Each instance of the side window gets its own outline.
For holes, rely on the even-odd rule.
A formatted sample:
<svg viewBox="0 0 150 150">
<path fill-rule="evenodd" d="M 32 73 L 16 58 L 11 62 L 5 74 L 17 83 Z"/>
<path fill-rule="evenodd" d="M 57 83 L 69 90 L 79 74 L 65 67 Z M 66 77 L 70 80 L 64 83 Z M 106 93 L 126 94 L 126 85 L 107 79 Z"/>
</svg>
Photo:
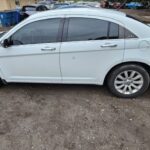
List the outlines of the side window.
<svg viewBox="0 0 150 150">
<path fill-rule="evenodd" d="M 67 36 L 67 41 L 82 41 L 95 40 L 116 39 L 133 38 L 137 38 L 137 36 L 130 31 L 119 25 L 115 23 L 103 20 L 98 19 L 86 18 L 70 18 L 69 21 Z"/>
<path fill-rule="evenodd" d="M 114 23 L 110 22 L 109 33 L 109 39 L 119 39 L 119 25 Z"/>
<path fill-rule="evenodd" d="M 132 38 L 137 38 L 137 36 L 127 29 L 125 29 L 125 28 L 114 23 L 110 23 L 109 34 L 109 39 L 125 39 L 123 38 L 127 39 Z"/>
<path fill-rule="evenodd" d="M 127 39 L 134 38 L 138 38 L 136 35 L 127 29 L 121 26 L 119 26 L 119 35 L 120 39 L 124 39 L 122 38 Z"/>
<path fill-rule="evenodd" d="M 39 5 L 36 9 L 36 11 L 42 11 L 42 7 L 40 6 Z"/>
<path fill-rule="evenodd" d="M 67 41 L 79 41 L 96 40 L 103 40 L 108 38 L 108 27 L 109 23 L 106 21 L 101 20 L 97 19 L 83 18 L 70 18 L 69 23 L 68 32 Z"/>
<path fill-rule="evenodd" d="M 24 44 L 22 45 L 29 44 L 47 43 L 50 43 L 57 42 L 58 33 L 60 21 L 62 19 L 58 18 L 56 19 L 42 20 L 31 23 L 27 25 L 26 25 L 19 30 L 11 36 L 11 40 L 14 46 L 15 45 L 19 45 Z"/>
<path fill-rule="evenodd" d="M 42 11 L 49 10 L 44 6 L 39 6 L 38 8 L 37 6 L 37 11 Z"/>
<path fill-rule="evenodd" d="M 137 36 L 133 33 L 127 29 L 125 29 L 125 37 L 126 39 L 133 38 L 137 38 Z"/>
<path fill-rule="evenodd" d="M 42 6 L 42 11 L 44 11 L 48 10 L 48 8 L 44 6 Z"/>
<path fill-rule="evenodd" d="M 37 11 L 42 11 L 46 10 L 44 6 L 38 6 L 37 9 Z"/>
</svg>

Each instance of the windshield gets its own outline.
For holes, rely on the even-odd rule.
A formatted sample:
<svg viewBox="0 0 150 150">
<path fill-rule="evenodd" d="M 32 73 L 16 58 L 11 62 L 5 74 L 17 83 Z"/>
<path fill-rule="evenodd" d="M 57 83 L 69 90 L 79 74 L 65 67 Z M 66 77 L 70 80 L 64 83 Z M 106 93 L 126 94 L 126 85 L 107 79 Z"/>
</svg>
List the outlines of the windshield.
<svg viewBox="0 0 150 150">
<path fill-rule="evenodd" d="M 7 32 L 0 32 L 0 39 L 5 33 Z"/>
</svg>

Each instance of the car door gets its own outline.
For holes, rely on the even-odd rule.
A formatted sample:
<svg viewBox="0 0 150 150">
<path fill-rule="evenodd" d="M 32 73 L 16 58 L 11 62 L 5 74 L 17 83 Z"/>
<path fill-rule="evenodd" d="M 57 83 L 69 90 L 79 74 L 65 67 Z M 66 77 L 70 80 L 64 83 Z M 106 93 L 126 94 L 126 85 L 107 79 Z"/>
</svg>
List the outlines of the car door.
<svg viewBox="0 0 150 150">
<path fill-rule="evenodd" d="M 29 82 L 56 83 L 61 81 L 60 67 L 59 60 L 60 41 L 59 40 L 59 30 L 62 19 L 60 18 L 52 18 L 48 19 L 45 19 L 31 22 L 16 30 L 12 35 L 8 36 L 8 38 L 11 42 L 11 46 L 10 46 L 6 48 L 0 47 L 0 66 L 1 70 L 3 73 L 6 80 L 6 81 L 11 82 Z"/>
<path fill-rule="evenodd" d="M 121 37 L 122 32 L 120 32 L 120 23 L 111 19 L 99 17 L 86 16 L 82 16 L 78 15 L 78 16 L 71 15 L 67 16 L 67 20 L 65 24 L 63 41 L 61 46 L 60 55 L 61 69 L 63 80 L 63 82 L 68 83 L 75 83 L 98 84 L 102 84 L 105 76 L 109 69 L 114 65 L 118 63 L 123 61 L 124 47 L 124 40 L 123 36 Z"/>
</svg>

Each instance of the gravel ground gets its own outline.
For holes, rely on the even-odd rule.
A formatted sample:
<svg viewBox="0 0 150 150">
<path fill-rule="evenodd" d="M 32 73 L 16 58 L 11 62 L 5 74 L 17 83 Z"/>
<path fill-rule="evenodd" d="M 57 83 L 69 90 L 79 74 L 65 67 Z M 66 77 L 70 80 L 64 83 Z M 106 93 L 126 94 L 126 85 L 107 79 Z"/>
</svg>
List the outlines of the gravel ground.
<svg viewBox="0 0 150 150">
<path fill-rule="evenodd" d="M 82 85 L 71 85 L 27 84 L 10 84 L 0 89 L 0 150 L 150 150 L 150 144 L 150 90 L 145 94 L 143 96 L 136 99 L 121 99 L 114 97 L 107 91 L 105 87 Z"/>
</svg>

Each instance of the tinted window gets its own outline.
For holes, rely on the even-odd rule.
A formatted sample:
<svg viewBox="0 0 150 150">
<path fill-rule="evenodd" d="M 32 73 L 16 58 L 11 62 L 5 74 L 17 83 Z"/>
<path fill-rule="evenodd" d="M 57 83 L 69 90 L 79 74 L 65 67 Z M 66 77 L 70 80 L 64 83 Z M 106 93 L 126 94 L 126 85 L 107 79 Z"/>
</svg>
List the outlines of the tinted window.
<svg viewBox="0 0 150 150">
<path fill-rule="evenodd" d="M 43 11 L 42 6 L 39 6 L 35 9 L 38 11 L 42 11 L 42 9 Z"/>
<path fill-rule="evenodd" d="M 109 34 L 109 39 L 118 39 L 119 37 L 119 25 L 118 25 L 114 23 L 110 23 Z"/>
<path fill-rule="evenodd" d="M 44 11 L 48 9 L 44 6 L 39 6 L 38 8 L 37 6 L 37 11 Z"/>
<path fill-rule="evenodd" d="M 97 19 L 81 18 L 70 18 L 68 30 L 68 34 L 67 41 L 78 41 L 95 40 L 100 40 L 107 39 L 108 35 L 108 24 L 110 24 L 106 21 L 101 20 Z"/>
<path fill-rule="evenodd" d="M 134 38 L 138 38 L 136 35 L 127 29 L 121 26 L 119 26 L 119 37 L 120 39 L 124 39 L 125 37 L 125 39 Z"/>
<path fill-rule="evenodd" d="M 137 36 L 130 31 L 126 29 L 125 30 L 125 38 L 137 38 Z"/>
<path fill-rule="evenodd" d="M 42 10 L 44 11 L 49 9 L 48 8 L 44 6 L 42 6 Z"/>
<path fill-rule="evenodd" d="M 45 20 L 37 21 L 33 23 L 31 23 L 25 26 L 15 33 L 11 38 L 11 41 L 12 39 L 14 45 L 25 44 L 30 44 L 45 43 L 49 43 L 56 42 L 57 40 L 58 31 L 59 27 L 60 19 L 51 19 L 49 20 Z"/>
</svg>

